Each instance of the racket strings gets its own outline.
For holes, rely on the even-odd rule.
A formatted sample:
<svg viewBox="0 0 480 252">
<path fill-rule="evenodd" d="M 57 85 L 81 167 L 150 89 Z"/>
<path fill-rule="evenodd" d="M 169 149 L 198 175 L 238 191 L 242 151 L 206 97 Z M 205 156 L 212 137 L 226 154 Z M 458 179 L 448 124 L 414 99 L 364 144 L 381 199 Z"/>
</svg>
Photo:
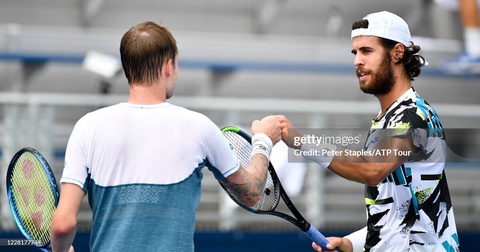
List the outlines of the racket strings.
<svg viewBox="0 0 480 252">
<path fill-rule="evenodd" d="M 274 182 L 270 173 L 268 173 L 266 182 L 263 194 L 261 200 L 254 206 L 258 209 L 264 211 L 270 211 L 276 208 L 279 202 L 280 196 L 280 195 L 279 189 Z"/>
<path fill-rule="evenodd" d="M 24 152 L 15 163 L 13 172 L 10 178 L 14 203 L 15 213 L 27 233 L 38 243 L 42 245 L 47 244 L 50 239 L 50 227 L 53 214 L 56 208 L 55 203 L 54 192 L 49 182 L 50 180 L 44 170 L 43 166 L 37 158 L 29 152 Z"/>
<path fill-rule="evenodd" d="M 274 182 L 270 173 L 267 173 L 266 183 L 264 189 L 261 199 L 259 201 L 253 208 L 264 211 L 269 211 L 275 209 L 278 204 L 280 197 L 279 189 Z M 246 168 L 250 162 L 252 147 L 251 143 L 239 134 L 229 131 L 225 131 L 224 134 L 229 141 L 232 145 L 235 151 L 242 166 Z"/>
<path fill-rule="evenodd" d="M 248 140 L 237 134 L 229 131 L 225 132 L 224 133 L 225 137 L 227 138 L 232 145 L 242 166 L 246 168 L 248 166 L 251 156 L 252 146 Z"/>
</svg>

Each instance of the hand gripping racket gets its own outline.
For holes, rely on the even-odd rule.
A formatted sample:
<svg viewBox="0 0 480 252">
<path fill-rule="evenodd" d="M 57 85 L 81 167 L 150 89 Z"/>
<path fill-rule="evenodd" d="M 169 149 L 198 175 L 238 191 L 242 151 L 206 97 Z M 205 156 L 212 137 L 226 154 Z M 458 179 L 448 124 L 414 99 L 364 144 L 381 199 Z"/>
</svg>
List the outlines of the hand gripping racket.
<svg viewBox="0 0 480 252">
<path fill-rule="evenodd" d="M 18 151 L 12 159 L 8 167 L 6 181 L 8 198 L 11 210 L 15 221 L 20 230 L 27 239 L 32 242 L 31 245 L 35 245 L 43 251 L 51 251 L 50 236 L 51 223 L 53 214 L 58 204 L 59 196 L 59 189 L 53 172 L 46 160 L 39 152 L 34 149 L 29 147 L 25 147 Z"/>
<path fill-rule="evenodd" d="M 270 163 L 268 170 L 267 179 L 263 194 L 259 202 L 252 207 L 244 205 L 238 201 L 236 199 L 224 185 L 220 184 L 229 197 L 236 203 L 243 208 L 251 212 L 258 214 L 264 214 L 276 216 L 285 219 L 299 228 L 313 241 L 317 244 L 322 247 L 322 250 L 327 251 L 326 245 L 329 243 L 325 236 L 309 223 L 305 219 L 296 208 L 293 204 L 284 190 L 276 173 L 272 164 Z M 232 126 L 229 126 L 222 129 L 223 134 L 231 144 L 235 150 L 239 160 L 243 167 L 248 167 L 252 151 L 251 138 L 247 133 L 236 127 Z M 280 198 L 281 198 L 293 215 L 293 216 L 275 210 L 280 202 Z"/>
</svg>

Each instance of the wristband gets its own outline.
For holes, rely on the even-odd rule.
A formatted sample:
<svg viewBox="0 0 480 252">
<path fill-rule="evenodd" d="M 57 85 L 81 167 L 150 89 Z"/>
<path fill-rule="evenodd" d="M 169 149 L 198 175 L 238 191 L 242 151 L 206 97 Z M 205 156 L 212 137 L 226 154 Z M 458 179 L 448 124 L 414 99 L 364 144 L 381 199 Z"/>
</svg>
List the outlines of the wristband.
<svg viewBox="0 0 480 252">
<path fill-rule="evenodd" d="M 365 244 L 367 233 L 367 227 L 365 227 L 352 233 L 342 238 L 344 238 L 349 239 L 352 245 L 353 252 L 362 252 Z"/>
<path fill-rule="evenodd" d="M 255 154 L 259 153 L 265 155 L 269 160 L 273 145 L 273 144 L 271 140 L 266 134 L 262 133 L 257 133 L 259 134 L 255 134 L 252 138 L 252 151 L 251 155 L 253 156 Z"/>
<path fill-rule="evenodd" d="M 331 163 L 335 155 L 333 154 L 337 151 L 335 150 L 337 149 L 335 145 L 322 143 L 323 144 L 303 144 L 300 150 L 301 150 L 302 153 L 309 153 L 309 155 L 305 155 L 305 157 L 315 162 L 321 166 L 321 167 L 326 169 Z"/>
</svg>

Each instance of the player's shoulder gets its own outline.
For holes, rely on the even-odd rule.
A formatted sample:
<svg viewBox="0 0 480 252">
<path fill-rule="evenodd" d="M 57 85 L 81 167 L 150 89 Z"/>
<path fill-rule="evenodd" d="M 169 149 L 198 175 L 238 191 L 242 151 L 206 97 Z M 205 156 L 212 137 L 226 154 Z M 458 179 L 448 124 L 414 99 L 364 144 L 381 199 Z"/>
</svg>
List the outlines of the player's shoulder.
<svg viewBox="0 0 480 252">
<path fill-rule="evenodd" d="M 210 135 L 214 132 L 219 131 L 219 127 L 206 115 L 202 113 L 183 107 L 175 105 L 172 105 L 171 108 L 174 113 L 174 121 L 178 124 L 183 126 L 181 127 L 187 127 L 191 131 L 198 131 L 203 132 Z"/>
<path fill-rule="evenodd" d="M 388 128 L 395 128 L 399 127 L 406 128 L 422 128 L 426 127 L 426 120 L 427 116 L 424 112 L 424 110 L 419 107 L 415 99 L 409 99 L 405 100 L 389 113 L 387 121 L 389 122 Z"/>
<path fill-rule="evenodd" d="M 89 112 L 85 114 L 80 118 L 79 122 L 84 121 L 89 121 L 94 120 L 97 118 L 102 118 L 109 114 L 110 114 L 119 107 L 119 104 L 114 104 L 116 105 L 110 105 L 105 107 L 99 108 L 95 110 Z"/>
<path fill-rule="evenodd" d="M 169 109 L 171 109 L 177 115 L 182 116 L 190 120 L 209 121 L 211 121 L 206 115 L 200 112 L 189 109 L 181 106 L 175 105 L 172 104 Z"/>
</svg>

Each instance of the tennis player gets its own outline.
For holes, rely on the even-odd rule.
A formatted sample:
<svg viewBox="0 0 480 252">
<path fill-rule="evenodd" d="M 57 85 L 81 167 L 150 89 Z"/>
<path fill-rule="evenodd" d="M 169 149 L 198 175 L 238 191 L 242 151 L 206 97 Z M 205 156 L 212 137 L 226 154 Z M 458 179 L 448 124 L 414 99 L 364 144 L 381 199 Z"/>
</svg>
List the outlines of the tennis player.
<svg viewBox="0 0 480 252">
<path fill-rule="evenodd" d="M 90 251 L 194 251 L 195 214 L 199 204 L 201 192 L 202 169 L 206 167 L 213 172 L 216 178 L 236 194 L 238 200 L 248 205 L 253 205 L 258 201 L 264 187 L 270 153 L 274 143 L 281 140 L 281 127 L 276 117 L 271 116 L 252 123 L 253 143 L 252 157 L 248 169 L 241 166 L 233 149 L 216 125 L 206 116 L 166 102 L 172 96 L 178 73 L 178 54 L 176 41 L 167 28 L 152 22 L 144 22 L 128 30 L 121 39 L 120 51 L 123 68 L 130 87 L 128 101 L 94 111 L 85 115 L 76 123 L 67 145 L 64 170 L 61 180 L 61 193 L 59 205 L 53 217 L 52 230 L 52 241 L 53 251 L 73 251 L 72 243 L 76 233 L 77 216 L 83 198 L 86 192 L 93 215 L 90 244 Z"/>
<path fill-rule="evenodd" d="M 454 215 L 444 170 L 446 158 L 446 147 L 444 131 L 437 113 L 414 89 L 410 83 L 420 74 L 420 69 L 426 62 L 418 53 L 421 48 L 413 43 L 407 23 L 400 17 L 392 13 L 384 11 L 370 14 L 361 20 L 353 23 L 351 35 L 355 66 L 360 88 L 363 92 L 374 95 L 379 101 L 381 110 L 373 121 L 361 155 L 352 155 L 347 150 L 329 143 L 313 144 L 295 144 L 302 135 L 289 120 L 282 116 L 283 139 L 290 147 L 308 151 L 313 148 L 327 155 L 309 156 L 322 166 L 347 179 L 365 184 L 365 198 L 367 218 L 366 227 L 345 237 L 329 237 L 329 249 L 337 248 L 344 251 L 459 251 L 459 244 Z M 322 251 L 318 245 L 311 244 L 316 251 Z"/>
</svg>

